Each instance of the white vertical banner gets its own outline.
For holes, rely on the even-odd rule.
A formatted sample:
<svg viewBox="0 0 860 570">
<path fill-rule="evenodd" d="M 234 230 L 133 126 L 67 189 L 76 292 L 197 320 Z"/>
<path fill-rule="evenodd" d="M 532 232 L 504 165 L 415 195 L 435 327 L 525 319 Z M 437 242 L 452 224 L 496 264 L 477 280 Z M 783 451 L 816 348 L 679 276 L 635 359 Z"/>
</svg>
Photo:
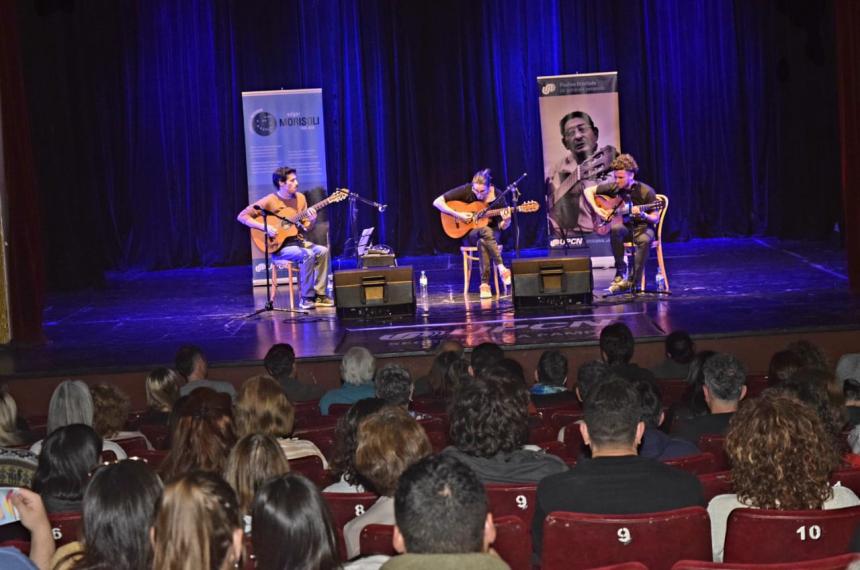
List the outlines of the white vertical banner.
<svg viewBox="0 0 860 570">
<path fill-rule="evenodd" d="M 249 204 L 276 190 L 272 182 L 272 174 L 278 167 L 287 166 L 296 169 L 300 184 L 299 191 L 307 194 L 309 189 L 327 188 L 323 115 L 322 89 L 310 89 L 243 92 L 242 97 L 245 132 L 245 142 Z M 252 254 L 253 280 L 255 285 L 265 284 L 264 253 L 251 243 Z M 309 206 L 315 201 L 309 200 Z"/>
<path fill-rule="evenodd" d="M 594 235 L 593 215 L 583 195 L 584 188 L 606 180 L 610 173 L 609 166 L 620 150 L 620 127 L 617 82 L 617 72 L 594 73 L 538 77 L 539 97 L 539 109 L 541 121 L 549 239 L 550 247 L 589 245 L 592 259 L 611 257 L 607 236 Z"/>
</svg>

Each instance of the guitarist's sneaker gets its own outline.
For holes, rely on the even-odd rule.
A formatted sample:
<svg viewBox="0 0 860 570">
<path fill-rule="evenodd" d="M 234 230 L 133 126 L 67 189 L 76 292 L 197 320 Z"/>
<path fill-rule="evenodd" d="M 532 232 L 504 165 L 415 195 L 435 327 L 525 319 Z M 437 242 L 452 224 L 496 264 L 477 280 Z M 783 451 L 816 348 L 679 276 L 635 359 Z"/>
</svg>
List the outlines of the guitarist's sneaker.
<svg viewBox="0 0 860 570">
<path fill-rule="evenodd" d="M 612 282 L 612 284 L 619 284 L 623 282 L 624 280 L 624 276 L 620 274 L 616 274 Z"/>
<path fill-rule="evenodd" d="M 607 290 L 609 294 L 616 294 L 626 292 L 630 292 L 632 288 L 632 284 L 630 281 L 622 279 L 621 281 L 617 282 L 613 281 Z"/>
<path fill-rule="evenodd" d="M 491 289 L 489 283 L 482 283 L 480 286 L 480 292 L 479 297 L 482 299 L 487 299 L 492 298 L 492 294 Z"/>
<path fill-rule="evenodd" d="M 312 310 L 316 308 L 316 304 L 314 299 L 310 299 L 302 298 L 298 305 L 301 310 Z"/>
<path fill-rule="evenodd" d="M 315 302 L 316 307 L 333 307 L 335 304 L 331 298 L 326 295 L 317 295 Z"/>
<path fill-rule="evenodd" d="M 505 287 L 511 287 L 511 271 L 503 265 L 497 265 L 499 274 L 502 279 L 503 283 Z"/>
</svg>

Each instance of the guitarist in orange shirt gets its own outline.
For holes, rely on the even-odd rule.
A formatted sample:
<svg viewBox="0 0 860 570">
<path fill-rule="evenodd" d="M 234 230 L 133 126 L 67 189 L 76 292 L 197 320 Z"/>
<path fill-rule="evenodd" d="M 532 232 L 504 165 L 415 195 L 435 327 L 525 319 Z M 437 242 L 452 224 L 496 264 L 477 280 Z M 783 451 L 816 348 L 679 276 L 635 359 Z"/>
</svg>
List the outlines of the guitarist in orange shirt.
<svg viewBox="0 0 860 570">
<path fill-rule="evenodd" d="M 276 190 L 243 209 L 237 216 L 239 222 L 254 230 L 265 231 L 259 207 L 282 217 L 291 217 L 297 214 L 303 214 L 296 234 L 286 238 L 277 250 L 272 252 L 273 261 L 284 260 L 292 261 L 300 265 L 300 283 L 302 299 L 298 305 L 303 310 L 334 306 L 333 300 L 326 295 L 329 263 L 329 251 L 327 247 L 307 241 L 301 232 L 308 229 L 316 222 L 317 214 L 315 207 L 308 208 L 305 196 L 298 191 L 298 181 L 295 169 L 287 167 L 279 167 L 272 175 L 273 184 Z M 283 227 L 283 221 L 273 216 L 268 216 L 268 233 L 271 238 L 278 237 L 278 227 Z"/>
<path fill-rule="evenodd" d="M 511 272 L 504 265 L 498 247 L 500 232 L 508 228 L 511 222 L 510 211 L 504 210 L 499 218 L 493 218 L 487 226 L 473 229 L 464 237 L 464 243 L 473 246 L 477 245 L 480 256 L 481 275 L 480 298 L 491 298 L 490 280 L 492 265 L 496 268 L 505 285 L 509 287 L 511 280 Z M 441 212 L 452 216 L 466 222 L 471 222 L 474 212 L 459 212 L 451 208 L 446 202 L 455 201 L 468 203 L 481 202 L 489 206 L 497 200 L 496 188 L 491 184 L 489 168 L 477 172 L 473 177 L 471 184 L 465 184 L 452 189 L 437 197 L 432 204 Z M 494 207 L 502 207 L 506 205 L 503 198 Z"/>
</svg>

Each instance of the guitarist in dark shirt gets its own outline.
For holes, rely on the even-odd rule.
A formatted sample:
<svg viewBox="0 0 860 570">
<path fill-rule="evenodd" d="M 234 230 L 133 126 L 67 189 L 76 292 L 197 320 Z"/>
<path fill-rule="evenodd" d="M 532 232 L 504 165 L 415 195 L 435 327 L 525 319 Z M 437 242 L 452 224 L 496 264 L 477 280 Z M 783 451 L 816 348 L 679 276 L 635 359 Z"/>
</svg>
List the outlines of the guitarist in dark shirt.
<svg viewBox="0 0 860 570">
<path fill-rule="evenodd" d="M 659 211 L 646 211 L 642 206 L 654 204 L 657 200 L 656 193 L 653 188 L 634 179 L 639 167 L 634 158 L 628 154 L 620 154 L 612 163 L 610 167 L 615 181 L 586 188 L 584 194 L 589 204 L 600 217 L 607 220 L 612 218 L 610 236 L 611 245 L 615 261 L 616 275 L 609 289 L 609 293 L 617 293 L 631 290 L 640 283 L 652 242 L 655 237 L 655 227 L 659 220 Z M 632 275 L 628 276 L 623 244 L 631 240 L 636 246 Z M 597 203 L 594 195 L 600 195 L 621 198 L 615 212 L 606 210 Z M 619 212 L 624 212 L 621 216 L 615 215 Z"/>
</svg>

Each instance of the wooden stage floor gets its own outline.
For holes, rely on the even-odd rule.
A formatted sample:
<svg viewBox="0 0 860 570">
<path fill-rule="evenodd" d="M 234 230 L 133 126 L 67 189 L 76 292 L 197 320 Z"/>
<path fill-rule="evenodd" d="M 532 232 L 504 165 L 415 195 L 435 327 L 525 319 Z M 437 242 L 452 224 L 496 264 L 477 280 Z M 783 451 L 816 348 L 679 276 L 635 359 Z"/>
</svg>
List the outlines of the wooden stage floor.
<svg viewBox="0 0 860 570">
<path fill-rule="evenodd" d="M 339 321 L 333 309 L 319 309 L 298 317 L 276 312 L 253 318 L 243 317 L 264 303 L 264 288 L 252 290 L 248 266 L 111 274 L 105 289 L 50 295 L 45 314 L 46 344 L 33 347 L 3 347 L 0 351 L 0 375 L 9 376 L 64 374 L 93 370 L 133 370 L 171 363 L 176 348 L 183 343 L 199 344 L 214 363 L 235 365 L 259 361 L 273 342 L 290 342 L 301 358 L 329 358 L 359 344 L 378 354 L 426 354 L 443 338 L 454 337 L 471 347 L 486 340 L 517 348 L 595 344 L 600 328 L 617 319 L 626 322 L 640 339 L 657 338 L 674 329 L 686 329 L 699 338 L 810 331 L 858 331 L 857 347 L 860 351 L 860 298 L 849 291 L 844 252 L 827 244 L 750 238 L 697 240 L 664 244 L 673 296 L 663 298 L 654 295 L 598 297 L 613 276 L 612 269 L 595 269 L 595 303 L 564 310 L 515 312 L 510 296 L 483 302 L 474 294 L 463 298 L 461 259 L 453 255 L 402 258 L 399 263 L 428 273 L 430 296 L 429 311 L 418 310 L 417 315 L 388 321 L 358 322 Z M 652 284 L 657 261 L 651 256 L 647 274 Z M 543 256 L 543 251 L 527 250 L 523 256 Z M 347 263 L 336 259 L 335 270 Z M 471 290 L 477 291 L 476 270 Z"/>
</svg>

